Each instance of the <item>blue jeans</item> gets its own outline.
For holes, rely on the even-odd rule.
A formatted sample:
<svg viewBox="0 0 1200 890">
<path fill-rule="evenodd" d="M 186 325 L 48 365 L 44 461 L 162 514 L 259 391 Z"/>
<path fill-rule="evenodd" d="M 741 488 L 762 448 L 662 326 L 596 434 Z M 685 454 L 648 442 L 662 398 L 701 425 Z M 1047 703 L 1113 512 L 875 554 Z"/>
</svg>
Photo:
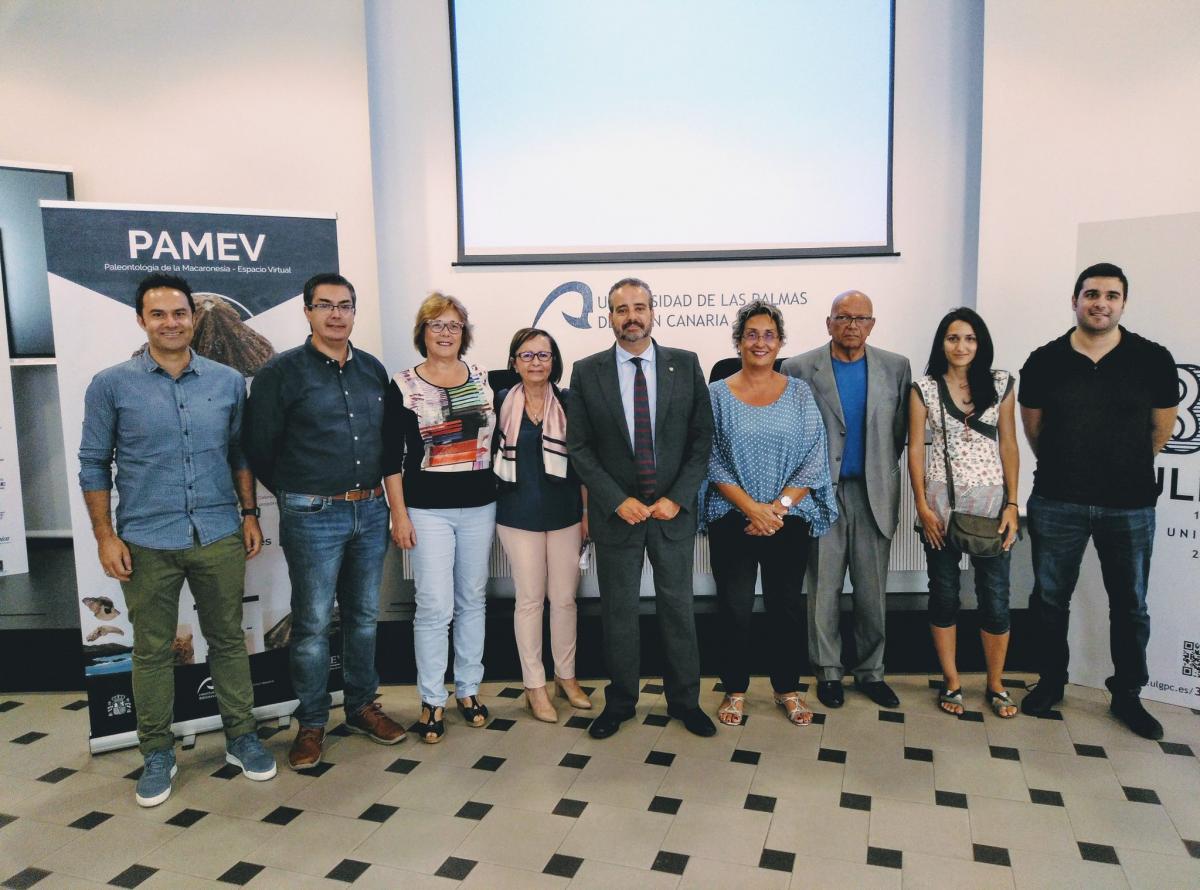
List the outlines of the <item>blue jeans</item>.
<svg viewBox="0 0 1200 890">
<path fill-rule="evenodd" d="M 1089 538 L 1093 541 L 1100 561 L 1104 586 L 1109 600 L 1110 649 L 1115 671 L 1109 687 L 1116 691 L 1138 693 L 1148 680 L 1146 648 L 1150 633 L 1150 621 L 1146 605 L 1147 587 L 1155 528 L 1155 508 L 1113 508 L 1067 503 L 1032 495 L 1027 504 L 1035 581 L 1030 604 L 1039 636 L 1040 672 L 1042 681 L 1052 685 L 1066 684 L 1069 658 L 1068 631 L 1070 601 L 1077 582 L 1083 554 Z"/>
<path fill-rule="evenodd" d="M 280 492 L 280 540 L 287 562 L 292 589 L 292 630 L 290 648 L 290 669 L 293 686 L 299 700 L 296 716 L 301 726 L 325 726 L 329 716 L 328 678 L 330 666 L 329 642 L 335 597 L 340 608 L 345 712 L 351 715 L 372 701 L 378 686 L 375 657 L 379 594 L 383 563 L 388 544 L 389 509 L 382 497 L 353 502 L 303 494 Z"/>
<path fill-rule="evenodd" d="M 969 557 L 975 573 L 975 587 L 978 606 L 981 615 L 980 628 L 989 634 L 1000 635 L 1008 632 L 1010 628 L 1009 608 L 1011 552 L 1005 551 L 994 557 Z M 941 550 L 934 550 L 928 544 L 924 544 L 929 582 L 928 619 L 933 626 L 944 628 L 956 626 L 960 604 L 960 561 L 963 553 L 945 539 Z"/>
<path fill-rule="evenodd" d="M 408 513 L 415 530 L 417 545 L 410 553 L 415 582 L 414 647 L 421 701 L 437 707 L 443 706 L 448 698 L 445 686 L 448 630 L 453 619 L 454 677 L 456 698 L 461 698 L 477 694 L 483 675 L 483 654 L 485 634 L 485 601 L 496 512 L 495 503 L 483 506 L 454 509 L 409 508 Z"/>
</svg>

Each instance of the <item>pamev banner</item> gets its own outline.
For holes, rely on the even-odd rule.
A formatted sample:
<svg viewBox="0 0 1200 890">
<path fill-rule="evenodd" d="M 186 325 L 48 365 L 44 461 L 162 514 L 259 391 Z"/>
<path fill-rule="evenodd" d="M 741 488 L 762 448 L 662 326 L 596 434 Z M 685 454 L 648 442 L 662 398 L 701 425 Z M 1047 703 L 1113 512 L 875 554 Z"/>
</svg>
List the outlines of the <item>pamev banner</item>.
<svg viewBox="0 0 1200 890">
<path fill-rule="evenodd" d="M 235 368 L 249 380 L 272 355 L 301 343 L 309 332 L 302 310 L 302 285 L 313 273 L 338 270 L 336 217 L 330 214 L 120 205 L 43 201 L 42 207 L 78 589 L 81 630 L 93 753 L 137 743 L 131 676 L 133 633 L 120 585 L 101 570 L 87 511 L 77 482 L 85 390 L 96 372 L 129 359 L 147 343 L 134 313 L 136 290 L 141 279 L 155 271 L 183 276 L 191 284 L 196 308 L 193 348 L 202 355 Z M 290 585 L 278 534 L 276 498 L 260 486 L 258 494 L 265 545 L 260 556 L 247 563 L 243 624 L 254 686 L 255 714 L 261 719 L 289 714 L 296 705 L 288 671 L 288 647 L 291 626 Z M 175 651 L 175 733 L 180 736 L 222 727 L 194 601 L 186 584 L 180 597 Z M 332 641 L 330 690 L 341 690 L 340 633 Z"/>
</svg>

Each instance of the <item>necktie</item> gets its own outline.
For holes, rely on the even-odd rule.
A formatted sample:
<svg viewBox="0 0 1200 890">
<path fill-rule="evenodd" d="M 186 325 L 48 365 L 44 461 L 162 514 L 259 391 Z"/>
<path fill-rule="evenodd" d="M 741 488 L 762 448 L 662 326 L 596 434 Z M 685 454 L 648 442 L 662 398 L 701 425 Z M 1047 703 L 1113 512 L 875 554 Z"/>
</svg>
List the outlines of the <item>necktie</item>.
<svg viewBox="0 0 1200 890">
<path fill-rule="evenodd" d="M 643 501 L 649 503 L 653 498 L 656 487 L 656 478 L 651 419 L 646 378 L 642 366 L 644 360 L 640 358 L 632 358 L 635 367 L 634 390 L 634 450 L 636 473 L 639 495 Z"/>
</svg>

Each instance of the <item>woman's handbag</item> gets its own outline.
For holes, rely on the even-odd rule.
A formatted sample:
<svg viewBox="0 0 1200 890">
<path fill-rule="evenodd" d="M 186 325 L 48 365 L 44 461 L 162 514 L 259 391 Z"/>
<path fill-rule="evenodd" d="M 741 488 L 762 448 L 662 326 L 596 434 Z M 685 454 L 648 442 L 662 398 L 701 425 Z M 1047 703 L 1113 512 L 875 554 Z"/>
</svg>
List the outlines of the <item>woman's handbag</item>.
<svg viewBox="0 0 1200 890">
<path fill-rule="evenodd" d="M 943 452 L 947 481 L 950 512 L 945 537 L 956 548 L 969 556 L 989 558 L 999 556 L 1003 551 L 1004 536 L 998 531 L 1000 517 L 986 517 L 957 512 L 955 508 L 955 489 L 948 451 L 945 407 L 939 395 L 942 420 Z"/>
</svg>

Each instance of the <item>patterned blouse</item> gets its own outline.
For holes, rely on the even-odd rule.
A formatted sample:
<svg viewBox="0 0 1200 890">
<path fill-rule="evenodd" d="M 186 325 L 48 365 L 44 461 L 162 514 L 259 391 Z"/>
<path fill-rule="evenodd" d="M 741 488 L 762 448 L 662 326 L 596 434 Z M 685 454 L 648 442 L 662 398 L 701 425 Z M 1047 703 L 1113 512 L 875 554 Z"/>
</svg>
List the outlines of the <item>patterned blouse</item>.
<svg viewBox="0 0 1200 890">
<path fill-rule="evenodd" d="M 735 508 L 717 489 L 716 483 L 736 484 L 758 503 L 771 503 L 786 486 L 810 488 L 809 494 L 789 509 L 788 515 L 800 516 L 809 522 L 812 536 L 817 537 L 828 531 L 838 516 L 830 475 L 825 428 L 818 408 L 807 384 L 802 379 L 789 377 L 784 393 L 771 405 L 751 406 L 736 398 L 725 380 L 715 381 L 709 388 L 714 417 L 714 441 L 709 463 L 707 485 L 701 488 L 703 522 L 712 522 Z"/>
<path fill-rule="evenodd" d="M 956 511 L 972 515 L 997 517 L 1007 500 L 999 448 L 998 422 L 1001 404 L 1013 387 L 1014 375 L 1004 370 L 993 370 L 993 379 L 998 399 L 978 417 L 966 415 L 953 401 L 943 380 L 926 375 L 912 384 L 927 409 L 927 424 L 933 431 L 932 442 L 926 448 L 926 498 L 928 505 L 945 524 L 950 511 L 943 442 L 947 443 L 950 462 L 955 484 Z M 944 406 L 945 430 L 940 406 Z"/>
</svg>

